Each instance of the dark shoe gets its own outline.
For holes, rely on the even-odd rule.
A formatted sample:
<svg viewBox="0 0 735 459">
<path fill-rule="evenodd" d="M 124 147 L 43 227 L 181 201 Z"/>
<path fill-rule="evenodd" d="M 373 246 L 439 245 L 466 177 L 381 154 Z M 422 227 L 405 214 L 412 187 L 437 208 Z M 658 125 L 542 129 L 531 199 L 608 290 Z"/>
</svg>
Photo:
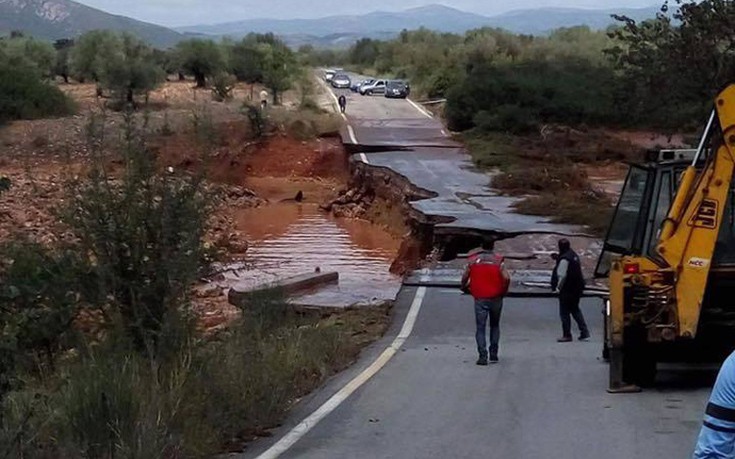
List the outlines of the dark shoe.
<svg viewBox="0 0 735 459">
<path fill-rule="evenodd" d="M 486 366 L 488 365 L 488 361 L 486 357 L 481 357 L 477 360 L 476 364 L 482 366 Z"/>
<path fill-rule="evenodd" d="M 493 355 L 495 356 L 490 356 L 489 362 L 490 364 L 494 364 L 498 363 L 499 360 L 497 355 Z"/>
<path fill-rule="evenodd" d="M 573 340 L 571 336 L 565 336 L 558 339 L 557 338 L 557 342 L 561 343 L 572 342 Z"/>
<path fill-rule="evenodd" d="M 590 338 L 590 334 L 588 333 L 584 333 L 586 334 L 582 334 L 578 337 L 578 341 L 586 341 Z"/>
</svg>

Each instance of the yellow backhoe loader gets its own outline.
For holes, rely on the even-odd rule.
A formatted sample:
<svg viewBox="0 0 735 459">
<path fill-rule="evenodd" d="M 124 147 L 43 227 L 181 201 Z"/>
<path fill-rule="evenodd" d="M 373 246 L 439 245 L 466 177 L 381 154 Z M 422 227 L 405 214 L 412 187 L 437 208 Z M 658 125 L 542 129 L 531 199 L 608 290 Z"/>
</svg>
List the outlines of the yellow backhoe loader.
<svg viewBox="0 0 735 459">
<path fill-rule="evenodd" d="M 609 276 L 610 293 L 605 310 L 605 348 L 603 352 L 610 362 L 610 392 L 629 392 L 654 382 L 657 362 L 721 362 L 735 347 L 735 225 L 733 172 L 735 164 L 735 85 L 731 85 L 717 96 L 714 108 L 696 150 L 665 150 L 648 156 L 646 163 L 631 165 L 598 264 L 596 276 Z"/>
</svg>

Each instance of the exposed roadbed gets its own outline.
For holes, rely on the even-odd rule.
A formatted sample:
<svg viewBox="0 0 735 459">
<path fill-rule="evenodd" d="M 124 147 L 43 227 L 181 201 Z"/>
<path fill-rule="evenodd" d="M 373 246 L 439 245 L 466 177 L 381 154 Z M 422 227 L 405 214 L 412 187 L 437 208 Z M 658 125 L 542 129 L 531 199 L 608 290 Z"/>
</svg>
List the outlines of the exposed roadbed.
<svg viewBox="0 0 735 459">
<path fill-rule="evenodd" d="M 461 145 L 451 139 L 440 121 L 430 116 L 410 101 L 373 96 L 363 96 L 343 90 L 335 90 L 337 94 L 345 94 L 348 99 L 347 120 L 350 126 L 341 134 L 347 150 L 354 152 L 353 161 L 361 161 L 372 167 L 383 167 L 408 180 L 416 187 L 430 192 L 435 196 L 411 202 L 411 206 L 429 219 L 437 221 L 435 229 L 436 234 L 494 234 L 502 238 L 513 237 L 522 234 L 545 233 L 583 236 L 585 230 L 577 226 L 554 224 L 547 218 L 516 214 L 512 208 L 517 198 L 502 196 L 490 188 L 491 177 L 475 169 L 470 156 Z"/>
</svg>

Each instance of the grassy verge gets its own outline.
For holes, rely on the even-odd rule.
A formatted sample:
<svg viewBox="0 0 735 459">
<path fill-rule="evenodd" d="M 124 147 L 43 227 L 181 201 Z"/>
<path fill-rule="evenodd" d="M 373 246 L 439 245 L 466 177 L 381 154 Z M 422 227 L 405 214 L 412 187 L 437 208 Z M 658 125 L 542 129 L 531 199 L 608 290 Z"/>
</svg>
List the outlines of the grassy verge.
<svg viewBox="0 0 735 459">
<path fill-rule="evenodd" d="M 159 171 L 147 140 L 149 134 L 136 123 L 136 115 L 128 112 L 120 132 L 119 159 L 125 165 L 119 175 L 108 175 L 102 161 L 93 161 L 88 172 L 63 185 L 68 195 L 58 212 L 75 240 L 56 249 L 22 241 L 0 246 L 0 458 L 149 458 L 210 457 L 227 450 L 240 450 L 245 442 L 279 424 L 295 402 L 334 373 L 352 363 L 362 347 L 382 335 L 389 321 L 389 306 L 347 311 L 327 317 L 298 315 L 278 296 L 251 298 L 243 307 L 241 317 L 217 335 L 204 337 L 198 333 L 190 302 L 191 287 L 206 266 L 203 239 L 213 199 L 199 175 Z M 101 139 L 93 133 L 105 126 L 102 119 L 89 126 L 93 157 L 102 157 Z"/>
<path fill-rule="evenodd" d="M 625 159 L 631 152 L 618 145 L 611 148 L 592 135 L 589 142 L 580 141 L 580 133 L 549 136 L 543 140 L 537 135 L 520 136 L 501 133 L 475 133 L 464 134 L 461 140 L 465 143 L 475 163 L 480 169 L 497 171 L 493 179 L 493 187 L 506 194 L 522 197 L 515 206 L 516 211 L 524 214 L 550 217 L 553 222 L 585 226 L 590 233 L 600 236 L 604 234 L 612 214 L 612 203 L 610 198 L 594 187 L 582 165 L 592 165 L 600 162 Z"/>
<path fill-rule="evenodd" d="M 606 196 L 594 195 L 576 191 L 557 194 L 546 193 L 536 196 L 527 197 L 518 202 L 515 207 L 519 212 L 524 214 L 551 217 L 552 222 L 559 223 L 581 225 L 585 226 L 590 233 L 597 236 L 604 236 L 613 212 L 612 204 Z"/>
<path fill-rule="evenodd" d="M 245 443 L 279 424 L 296 401 L 319 386 L 326 378 L 352 363 L 362 347 L 381 336 L 387 327 L 390 311 L 387 306 L 347 311 L 324 318 L 298 316 L 291 312 L 278 297 L 260 299 L 243 312 L 243 317 L 213 339 L 202 341 L 189 332 L 181 333 L 166 351 L 153 358 L 142 355 L 122 336 L 111 336 L 103 342 L 77 348 L 75 353 L 62 361 L 53 376 L 6 395 L 3 407 L 3 423 L 0 432 L 0 454 L 10 457 L 207 457 L 225 451 L 240 451 Z"/>
<path fill-rule="evenodd" d="M 310 102 L 295 111 L 280 107 L 272 107 L 268 116 L 270 121 L 278 127 L 281 131 L 298 140 L 310 140 L 318 137 L 339 135 L 342 124 L 342 120 L 340 116 L 335 113 L 326 112 Z"/>
</svg>

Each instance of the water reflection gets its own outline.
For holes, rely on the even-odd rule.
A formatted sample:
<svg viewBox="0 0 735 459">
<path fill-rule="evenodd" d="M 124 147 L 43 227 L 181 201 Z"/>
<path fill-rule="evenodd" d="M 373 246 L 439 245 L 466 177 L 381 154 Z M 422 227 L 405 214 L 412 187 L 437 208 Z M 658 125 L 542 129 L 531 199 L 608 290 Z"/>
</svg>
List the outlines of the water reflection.
<svg viewBox="0 0 735 459">
<path fill-rule="evenodd" d="M 248 266 L 229 274 L 228 277 L 255 284 L 289 276 L 312 272 L 318 269 L 322 272 L 337 271 L 340 276 L 339 284 L 323 288 L 294 299 L 300 303 L 314 305 L 347 305 L 379 299 L 393 299 L 399 290 L 401 279 L 388 271 L 401 243 L 382 229 L 363 221 L 336 219 L 319 211 L 315 204 L 281 203 L 262 208 L 239 211 L 235 219 L 238 229 L 246 235 L 250 243 L 246 261 Z"/>
</svg>

